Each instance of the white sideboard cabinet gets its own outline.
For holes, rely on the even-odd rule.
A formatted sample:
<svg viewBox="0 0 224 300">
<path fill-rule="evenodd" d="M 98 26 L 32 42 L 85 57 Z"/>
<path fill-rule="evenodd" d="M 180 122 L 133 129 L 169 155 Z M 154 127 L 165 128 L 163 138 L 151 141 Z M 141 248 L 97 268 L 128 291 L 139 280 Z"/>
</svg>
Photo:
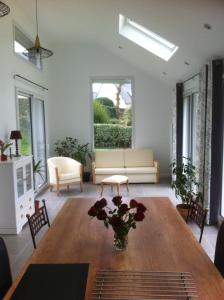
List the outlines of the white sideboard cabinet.
<svg viewBox="0 0 224 300">
<path fill-rule="evenodd" d="M 23 157 L 13 158 L 7 161 L 0 162 L 0 234 L 17 234 L 21 231 L 23 226 L 27 221 L 26 214 L 30 214 L 30 215 L 34 213 L 34 198 L 33 175 L 33 163 L 32 156 L 25 156 Z"/>
</svg>

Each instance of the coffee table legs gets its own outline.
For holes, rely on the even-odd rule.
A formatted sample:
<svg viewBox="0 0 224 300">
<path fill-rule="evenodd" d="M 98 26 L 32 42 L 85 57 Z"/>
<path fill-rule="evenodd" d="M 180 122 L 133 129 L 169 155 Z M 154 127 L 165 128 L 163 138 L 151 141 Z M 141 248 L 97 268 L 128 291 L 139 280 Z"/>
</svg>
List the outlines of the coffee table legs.
<svg viewBox="0 0 224 300">
<path fill-rule="evenodd" d="M 120 193 L 120 183 L 116 183 L 116 184 L 113 183 L 109 184 L 111 183 L 107 183 L 107 185 L 111 185 L 111 190 L 113 193 L 113 185 L 116 185 L 117 189 L 117 194 L 119 197 Z M 104 186 L 106 183 L 101 182 L 100 187 L 101 185 L 101 196 L 103 195 L 104 187 Z M 129 192 L 129 185 L 128 180 L 125 182 L 126 186 L 127 192 Z"/>
<path fill-rule="evenodd" d="M 101 182 L 101 197 L 103 194 L 104 185 L 103 182 Z"/>
<path fill-rule="evenodd" d="M 129 186 L 128 179 L 126 183 L 127 192 L 129 192 Z"/>
</svg>

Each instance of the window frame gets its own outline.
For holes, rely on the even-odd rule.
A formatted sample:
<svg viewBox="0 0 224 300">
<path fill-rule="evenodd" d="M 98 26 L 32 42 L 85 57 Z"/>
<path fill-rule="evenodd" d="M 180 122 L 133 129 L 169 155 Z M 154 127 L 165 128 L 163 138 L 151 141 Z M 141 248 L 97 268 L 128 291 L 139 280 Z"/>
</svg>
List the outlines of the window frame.
<svg viewBox="0 0 224 300">
<path fill-rule="evenodd" d="M 44 125 L 45 145 L 45 152 L 44 154 L 46 159 L 45 163 L 46 169 L 45 167 L 46 180 L 47 181 L 43 182 L 42 186 L 36 190 L 37 194 L 41 193 L 47 186 L 48 184 L 48 180 L 47 159 L 47 139 L 46 124 L 46 120 L 45 118 L 46 114 L 45 103 L 45 99 L 44 95 L 36 92 L 32 89 L 27 89 L 22 87 L 16 86 L 15 89 L 15 95 L 16 115 L 16 128 L 20 129 L 19 114 L 19 109 L 18 96 L 19 94 L 30 97 L 29 98 L 30 104 L 30 109 L 31 129 L 31 147 L 33 159 L 34 161 L 34 147 L 35 131 L 33 128 L 33 118 L 32 114 L 33 106 L 33 101 L 36 99 L 43 101 L 44 107 L 43 118 L 44 116 L 44 122 L 43 127 Z M 35 177 L 33 173 L 33 178 Z"/>
<path fill-rule="evenodd" d="M 31 35 L 27 34 L 26 30 L 23 29 L 17 22 L 13 21 L 12 23 L 13 31 L 13 39 L 12 46 L 13 44 L 12 50 L 13 48 L 13 54 L 24 62 L 28 63 L 29 65 L 34 67 L 36 69 L 34 70 L 39 70 L 41 73 L 43 70 L 43 63 L 44 62 L 40 61 L 40 67 L 34 62 L 33 62 L 29 59 L 27 59 L 23 56 L 15 52 L 15 46 L 14 44 L 16 40 L 16 28 L 28 39 L 32 42 L 32 44 L 33 46 L 35 42 L 34 41 L 30 36 Z"/>
<path fill-rule="evenodd" d="M 126 80 L 130 80 L 132 89 L 132 107 L 131 105 L 132 111 L 132 141 L 130 150 L 135 148 L 135 81 L 133 76 L 93 76 L 91 77 L 90 78 L 90 85 L 89 83 L 90 89 L 90 111 L 91 117 L 90 115 L 91 125 L 91 143 L 93 151 L 97 150 L 96 149 L 95 147 L 94 132 L 94 127 L 93 108 L 93 101 L 92 84 L 97 82 L 108 83 L 119 82 Z"/>
</svg>

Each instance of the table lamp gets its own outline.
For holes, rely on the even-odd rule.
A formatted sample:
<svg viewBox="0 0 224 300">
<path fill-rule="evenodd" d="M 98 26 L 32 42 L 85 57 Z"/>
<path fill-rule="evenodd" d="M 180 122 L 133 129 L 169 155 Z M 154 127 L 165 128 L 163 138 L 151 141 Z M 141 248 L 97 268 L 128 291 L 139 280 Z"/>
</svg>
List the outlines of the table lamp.
<svg viewBox="0 0 224 300">
<path fill-rule="evenodd" d="M 18 157 L 20 156 L 18 149 L 18 139 L 22 139 L 22 136 L 20 131 L 18 130 L 13 130 L 12 132 L 11 130 L 10 139 L 15 140 L 15 145 L 16 151 L 15 156 Z"/>
</svg>

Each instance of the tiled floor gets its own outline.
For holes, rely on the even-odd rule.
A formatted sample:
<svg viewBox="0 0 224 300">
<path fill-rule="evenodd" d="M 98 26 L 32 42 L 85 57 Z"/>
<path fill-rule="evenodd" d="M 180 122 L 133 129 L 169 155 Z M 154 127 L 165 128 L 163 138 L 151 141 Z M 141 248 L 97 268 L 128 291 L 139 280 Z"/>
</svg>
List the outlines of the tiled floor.
<svg viewBox="0 0 224 300">
<path fill-rule="evenodd" d="M 24 263 L 33 252 L 33 246 L 28 226 L 26 225 L 19 235 L 4 235 L 3 238 L 5 239 L 8 249 L 12 266 L 13 276 L 16 276 Z M 78 186 L 71 189 L 69 191 L 65 190 L 61 190 L 60 196 L 58 197 L 55 192 L 46 191 L 37 199 L 46 199 L 46 203 L 51 223 L 65 202 L 68 197 L 91 197 L 100 198 L 100 187 L 93 185 L 90 183 L 85 183 L 84 188 L 84 192 L 80 193 Z M 121 187 L 122 196 L 131 198 L 138 197 L 163 196 L 169 197 L 175 206 L 177 202 L 169 183 L 164 181 L 158 184 L 130 184 L 130 189 L 129 194 L 124 186 Z M 213 261 L 217 232 L 217 228 L 213 226 L 206 226 L 204 232 L 202 243 L 204 249 Z M 109 186 L 106 186 L 104 192 L 104 197 L 114 196 Z M 194 225 L 189 225 L 197 238 L 199 237 L 199 229 Z M 45 232 L 44 228 L 38 237 L 40 240 Z"/>
</svg>

